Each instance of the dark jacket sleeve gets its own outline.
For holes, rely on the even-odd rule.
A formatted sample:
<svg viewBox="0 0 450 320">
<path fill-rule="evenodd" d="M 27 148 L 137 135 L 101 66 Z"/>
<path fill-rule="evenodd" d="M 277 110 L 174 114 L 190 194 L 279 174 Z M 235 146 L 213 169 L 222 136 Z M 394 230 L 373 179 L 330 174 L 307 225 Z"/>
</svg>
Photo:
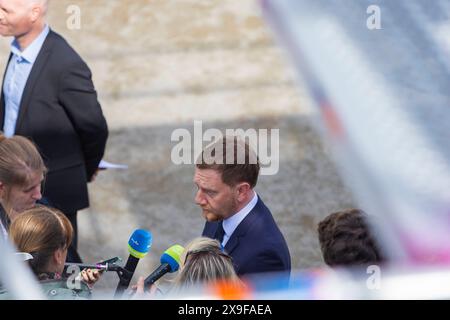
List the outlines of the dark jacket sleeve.
<svg viewBox="0 0 450 320">
<path fill-rule="evenodd" d="M 78 135 L 81 142 L 88 180 L 89 182 L 97 169 L 98 165 L 104 154 L 108 133 L 107 124 L 102 112 L 101 107 L 97 99 L 97 94 L 93 85 L 91 72 L 86 64 L 80 58 L 69 66 L 63 73 L 60 79 L 59 86 L 59 99 L 67 114 L 71 121 L 74 128 Z"/>
</svg>

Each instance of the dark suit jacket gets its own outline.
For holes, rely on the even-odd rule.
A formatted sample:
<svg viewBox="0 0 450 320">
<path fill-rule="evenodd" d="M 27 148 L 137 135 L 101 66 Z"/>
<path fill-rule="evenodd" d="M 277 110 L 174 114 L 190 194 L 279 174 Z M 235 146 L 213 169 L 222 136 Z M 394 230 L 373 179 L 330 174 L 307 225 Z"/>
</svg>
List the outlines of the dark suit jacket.
<svg viewBox="0 0 450 320">
<path fill-rule="evenodd" d="M 3 226 L 7 232 L 8 230 L 9 232 L 9 227 L 11 222 L 2 205 L 0 203 L 0 221 Z M 0 234 L 1 237 L 3 235 L 1 234 Z"/>
<path fill-rule="evenodd" d="M 291 269 L 290 253 L 288 247 L 284 238 L 275 222 L 271 213 L 260 198 L 258 196 L 258 202 L 251 212 L 241 222 L 231 236 L 225 247 L 225 251 L 232 256 L 236 272 L 240 276 L 248 274 L 268 272 L 285 272 L 289 274 Z M 206 222 L 202 235 L 207 237 L 214 238 L 218 226 L 218 222 Z"/>
<path fill-rule="evenodd" d="M 54 206 L 60 209 L 65 213 L 71 213 L 89 206 L 87 184 L 96 170 L 99 163 L 104 153 L 108 132 L 106 121 L 103 115 L 91 77 L 90 69 L 81 58 L 60 35 L 50 31 L 33 66 L 25 87 L 22 98 L 16 126 L 16 135 L 21 135 L 29 138 L 36 144 L 49 170 L 45 181 L 44 194 Z M 5 105 L 2 85 L 0 109 L 0 121 L 2 130 L 4 125 Z"/>
</svg>

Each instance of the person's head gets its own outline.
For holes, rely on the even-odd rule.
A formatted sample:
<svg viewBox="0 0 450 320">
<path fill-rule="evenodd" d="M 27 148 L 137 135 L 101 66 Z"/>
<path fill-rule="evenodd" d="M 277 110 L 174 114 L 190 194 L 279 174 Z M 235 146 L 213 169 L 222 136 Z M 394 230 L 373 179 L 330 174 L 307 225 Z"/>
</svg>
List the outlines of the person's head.
<svg viewBox="0 0 450 320">
<path fill-rule="evenodd" d="M 324 260 L 326 264 L 333 267 L 338 266 L 367 265 L 382 263 L 384 259 L 369 227 L 368 221 L 368 217 L 362 210 L 356 209 L 349 209 L 343 211 L 332 213 L 319 223 L 318 228 L 319 240 Z"/>
<path fill-rule="evenodd" d="M 45 17 L 48 5 L 48 0 L 0 0 L 0 34 L 3 36 L 12 36 L 18 38 L 20 38 L 28 34 L 34 33 L 42 29 L 45 22 Z"/>
<path fill-rule="evenodd" d="M 20 212 L 33 207 L 42 196 L 41 191 L 41 186 L 46 172 L 46 168 L 42 158 L 34 144 L 26 138 L 19 136 L 15 136 L 10 138 L 0 135 L 0 202 L 11 219 Z"/>
<path fill-rule="evenodd" d="M 34 273 L 38 276 L 44 273 L 62 273 L 66 259 L 68 248 L 72 240 L 73 229 L 70 222 L 66 216 L 56 209 L 43 206 L 38 206 L 26 211 L 17 217 L 11 224 L 9 236 L 19 252 L 24 252 L 32 255 L 33 259 L 28 261 Z"/>
<path fill-rule="evenodd" d="M 223 251 L 219 242 L 210 238 L 200 237 L 191 241 L 186 247 L 181 257 L 179 273 L 175 279 L 175 288 L 184 289 L 204 283 L 213 283 L 219 281 L 228 281 L 239 285 L 240 281 L 235 272 L 231 257 Z"/>
<path fill-rule="evenodd" d="M 205 219 L 209 221 L 216 221 L 225 219 L 233 215 L 245 206 L 251 199 L 253 195 L 253 189 L 256 185 L 258 178 L 260 167 L 259 160 L 256 154 L 247 143 L 236 137 L 226 136 L 214 142 L 205 148 L 197 160 L 195 173 L 194 182 L 198 189 L 195 198 L 195 202 L 202 208 Z"/>
</svg>

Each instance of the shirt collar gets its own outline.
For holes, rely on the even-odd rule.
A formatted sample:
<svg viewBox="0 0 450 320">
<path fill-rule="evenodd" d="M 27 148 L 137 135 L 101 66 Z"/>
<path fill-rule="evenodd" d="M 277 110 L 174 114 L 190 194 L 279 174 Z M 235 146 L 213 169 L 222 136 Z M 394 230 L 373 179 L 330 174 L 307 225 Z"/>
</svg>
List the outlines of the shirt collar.
<svg viewBox="0 0 450 320">
<path fill-rule="evenodd" d="M 256 192 L 254 192 L 254 195 L 251 201 L 243 208 L 235 214 L 227 219 L 223 220 L 223 226 L 225 233 L 227 236 L 231 236 L 231 235 L 241 222 L 253 209 L 256 205 L 258 201 L 258 196 Z"/>
<path fill-rule="evenodd" d="M 11 44 L 11 52 L 15 55 L 23 59 L 32 64 L 34 64 L 46 38 L 50 30 L 48 26 L 49 25 L 45 25 L 44 29 L 34 41 L 21 53 L 20 46 L 15 38 Z"/>
</svg>

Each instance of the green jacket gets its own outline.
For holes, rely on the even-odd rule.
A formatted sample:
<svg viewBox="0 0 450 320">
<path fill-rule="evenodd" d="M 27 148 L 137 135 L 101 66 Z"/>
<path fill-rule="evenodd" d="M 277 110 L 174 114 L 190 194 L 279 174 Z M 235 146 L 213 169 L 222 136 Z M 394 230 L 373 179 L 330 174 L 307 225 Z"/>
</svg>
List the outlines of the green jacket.
<svg viewBox="0 0 450 320">
<path fill-rule="evenodd" d="M 91 299 L 91 290 L 85 282 L 81 281 L 79 283 L 79 289 L 72 289 L 68 287 L 68 283 L 67 279 L 62 279 L 58 280 L 51 280 L 41 281 L 40 283 L 43 289 L 45 295 L 47 299 L 52 300 L 70 300 Z"/>
</svg>

